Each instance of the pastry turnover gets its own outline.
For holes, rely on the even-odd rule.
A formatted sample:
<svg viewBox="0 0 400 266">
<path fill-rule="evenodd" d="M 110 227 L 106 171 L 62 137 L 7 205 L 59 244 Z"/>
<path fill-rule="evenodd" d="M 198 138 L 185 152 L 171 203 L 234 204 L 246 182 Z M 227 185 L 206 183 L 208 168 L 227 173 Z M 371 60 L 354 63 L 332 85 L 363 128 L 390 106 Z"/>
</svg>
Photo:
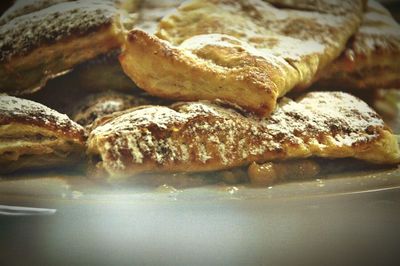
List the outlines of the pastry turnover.
<svg viewBox="0 0 400 266">
<path fill-rule="evenodd" d="M 85 147 L 85 133 L 83 128 L 65 116 L 38 103 L 5 95 L 0 95 L 0 173 L 6 173 L 21 169 L 46 168 L 79 162 L 83 158 Z"/>
<path fill-rule="evenodd" d="M 342 158 L 351 157 L 377 164 L 394 164 L 400 162 L 400 153 L 397 139 L 385 125 L 381 118 L 361 100 L 348 94 L 339 92 L 312 92 L 295 102 L 284 97 L 269 119 L 246 115 L 240 111 L 234 110 L 222 105 L 208 102 L 199 102 L 177 103 L 170 107 L 154 106 L 146 106 L 126 111 L 121 115 L 116 116 L 95 128 L 88 137 L 88 152 L 97 163 L 97 169 L 104 171 L 112 177 L 125 177 L 146 172 L 212 171 L 246 165 L 254 161 L 259 162 L 311 157 Z"/>
<path fill-rule="evenodd" d="M 70 69 L 77 64 L 119 47 L 123 36 L 123 23 L 129 19 L 127 12 L 116 7 L 115 1 L 99 0 L 81 0 L 79 1 L 54 1 L 55 4 L 14 18 L 0 26 L 0 91 L 6 92 L 10 94 L 20 94 L 34 91 L 43 86 L 49 78 L 59 75 Z"/>
<path fill-rule="evenodd" d="M 217 98 L 234 103 L 261 116 L 266 116 L 274 110 L 277 99 L 293 88 L 309 86 L 316 74 L 340 54 L 349 38 L 356 30 L 360 24 L 363 8 L 362 1 L 320 1 L 331 3 L 331 9 L 321 12 L 299 8 L 279 8 L 260 0 L 243 1 L 225 0 L 192 0 L 181 5 L 175 12 L 161 20 L 155 37 L 137 29 L 130 32 L 124 46 L 120 60 L 125 72 L 132 78 L 139 87 L 156 96 L 180 100 L 213 100 Z"/>
<path fill-rule="evenodd" d="M 338 59 L 323 72 L 321 80 L 317 83 L 317 87 L 325 86 L 327 87 L 360 89 L 393 88 L 400 88 L 400 25 L 394 20 L 389 11 L 384 8 L 381 4 L 370 0 L 368 3 L 367 11 L 364 16 L 364 20 L 360 28 L 353 38 L 349 42 L 346 49 Z"/>
</svg>

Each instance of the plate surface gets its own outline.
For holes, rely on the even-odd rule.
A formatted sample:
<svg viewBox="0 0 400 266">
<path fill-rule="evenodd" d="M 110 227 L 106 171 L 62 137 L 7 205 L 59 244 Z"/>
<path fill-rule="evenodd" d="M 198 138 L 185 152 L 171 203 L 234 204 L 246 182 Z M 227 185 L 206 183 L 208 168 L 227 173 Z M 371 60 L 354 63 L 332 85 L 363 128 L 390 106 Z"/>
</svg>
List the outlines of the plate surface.
<svg viewBox="0 0 400 266">
<path fill-rule="evenodd" d="M 2 252 L 0 262 L 13 263 L 79 265 L 242 265 L 317 265 L 379 265 L 397 262 L 400 239 L 400 169 L 354 173 L 349 176 L 281 184 L 268 188 L 228 187 L 216 186 L 179 190 L 165 187 L 154 190 L 131 188 L 96 186 L 75 176 L 63 177 L 50 175 L 46 177 L 17 180 L 3 179 L 0 183 L 0 204 L 50 208 L 55 211 L 42 216 L 0 217 L 0 248 Z"/>
</svg>

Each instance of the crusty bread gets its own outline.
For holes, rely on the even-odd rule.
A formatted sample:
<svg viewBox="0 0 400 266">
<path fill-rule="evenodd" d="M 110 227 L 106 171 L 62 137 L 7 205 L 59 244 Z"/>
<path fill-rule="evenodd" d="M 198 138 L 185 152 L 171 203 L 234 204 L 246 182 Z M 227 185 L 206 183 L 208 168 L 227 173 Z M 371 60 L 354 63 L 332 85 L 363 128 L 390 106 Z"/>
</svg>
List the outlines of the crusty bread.
<svg viewBox="0 0 400 266">
<path fill-rule="evenodd" d="M 400 163 L 400 153 L 397 140 L 378 115 L 363 102 L 354 96 L 339 92 L 312 92 L 296 102 L 285 98 L 281 102 L 270 118 L 257 118 L 215 103 L 201 102 L 177 103 L 170 107 L 154 106 L 144 106 L 126 111 L 96 127 L 88 137 L 88 153 L 98 161 L 97 168 L 113 177 L 126 177 L 145 172 L 191 172 L 221 170 L 244 165 L 254 161 L 261 162 L 276 160 L 282 160 L 315 156 L 331 158 L 342 158 L 351 157 L 374 163 L 391 164 Z"/>
<path fill-rule="evenodd" d="M 59 113 L 38 103 L 31 101 L 8 96 L 4 94 L 0 96 L 0 173 L 12 172 L 19 169 L 32 168 L 48 168 L 53 166 L 66 165 L 82 160 L 84 154 L 86 137 L 84 129 L 66 116 Z"/>
<path fill-rule="evenodd" d="M 323 12 L 302 9 L 297 7 L 281 9 L 260 0 L 243 1 L 225 0 L 192 0 L 181 5 L 176 12 L 161 19 L 156 37 L 136 29 L 131 31 L 126 41 L 120 60 L 125 72 L 143 89 L 156 96 L 180 100 L 213 100 L 217 98 L 234 103 L 261 116 L 267 116 L 274 110 L 277 99 L 296 87 L 307 87 L 314 79 L 316 74 L 339 55 L 344 48 L 348 39 L 356 30 L 360 23 L 363 9 L 362 1 L 331 1 L 331 8 Z"/>
<path fill-rule="evenodd" d="M 400 25 L 394 20 L 389 11 L 384 8 L 380 3 L 370 0 L 368 3 L 367 11 L 364 16 L 364 20 L 355 36 L 351 39 L 342 55 L 329 66 L 325 70 L 321 75 L 321 79 L 316 83 L 315 87 L 327 87 L 353 89 L 400 88 Z"/>
</svg>

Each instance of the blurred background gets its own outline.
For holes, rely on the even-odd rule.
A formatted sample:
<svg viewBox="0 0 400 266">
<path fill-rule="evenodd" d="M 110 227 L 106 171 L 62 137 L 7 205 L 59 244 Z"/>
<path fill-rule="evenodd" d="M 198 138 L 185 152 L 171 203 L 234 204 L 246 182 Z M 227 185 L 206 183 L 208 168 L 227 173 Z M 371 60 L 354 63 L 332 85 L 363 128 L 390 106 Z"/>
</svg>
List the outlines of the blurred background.
<svg viewBox="0 0 400 266">
<path fill-rule="evenodd" d="M 397 21 L 400 21 L 400 1 L 398 0 L 380 0 L 379 2 L 383 3 L 386 7 L 388 7 Z M 4 0 L 0 1 L 0 14 L 1 14 L 10 6 L 11 6 L 14 1 L 10 0 Z"/>
</svg>

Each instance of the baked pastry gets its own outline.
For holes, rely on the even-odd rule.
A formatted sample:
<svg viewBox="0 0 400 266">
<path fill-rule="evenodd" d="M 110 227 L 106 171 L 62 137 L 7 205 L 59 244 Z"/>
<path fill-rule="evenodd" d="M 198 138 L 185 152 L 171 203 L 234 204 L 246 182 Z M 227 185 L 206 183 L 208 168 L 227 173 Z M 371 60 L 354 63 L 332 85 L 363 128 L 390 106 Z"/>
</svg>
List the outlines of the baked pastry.
<svg viewBox="0 0 400 266">
<path fill-rule="evenodd" d="M 17 17 L 25 15 L 31 13 L 33 13 L 60 3 L 69 2 L 74 2 L 77 0 L 16 0 L 12 6 L 1 15 L 0 20 L 0 25 L 2 25 Z M 118 8 L 126 10 L 128 12 L 133 12 L 137 9 L 139 5 L 142 0 L 98 0 L 100 1 L 112 3 Z"/>
<path fill-rule="evenodd" d="M 259 162 L 313 157 L 344 158 L 351 157 L 377 164 L 394 164 L 400 162 L 400 154 L 398 140 L 385 125 L 381 118 L 363 102 L 352 95 L 340 92 L 312 92 L 297 101 L 293 101 L 286 98 L 281 100 L 279 106 L 269 118 L 261 118 L 250 116 L 222 105 L 208 102 L 199 102 L 177 103 L 170 107 L 154 106 L 147 106 L 131 109 L 98 126 L 90 133 L 88 141 L 88 151 L 100 172 L 104 171 L 113 178 L 126 177 L 145 172 L 186 172 L 213 171 L 246 165 L 254 161 Z"/>
<path fill-rule="evenodd" d="M 1 94 L 0 97 L 0 173 L 8 173 L 20 169 L 45 168 L 56 166 L 62 166 L 81 161 L 84 155 L 85 147 L 85 132 L 83 128 L 65 116 L 38 103 Z"/>
<path fill-rule="evenodd" d="M 76 0 L 16 0 L 9 9 L 8 9 L 1 15 L 0 20 L 0 25 L 2 25 L 17 17 L 31 13 L 32 13 L 59 3 L 68 2 L 72 2 Z"/>
<path fill-rule="evenodd" d="M 400 25 L 394 20 L 389 11 L 384 8 L 380 3 L 370 0 L 368 3 L 368 9 L 364 16 L 364 20 L 359 30 L 349 42 L 346 49 L 339 58 L 322 73 L 321 79 L 316 85 L 316 87 L 328 87 L 358 89 L 400 88 Z"/>
<path fill-rule="evenodd" d="M 321 12 L 296 9 L 280 9 L 260 0 L 245 1 L 223 0 L 192 0 L 181 5 L 176 12 L 162 19 L 155 37 L 136 29 L 130 31 L 120 58 L 124 70 L 139 87 L 156 96 L 179 100 L 209 100 L 220 99 L 231 102 L 262 116 L 267 116 L 274 110 L 277 99 L 295 87 L 308 87 L 319 72 L 342 52 L 348 39 L 356 30 L 360 24 L 363 8 L 362 1 L 346 1 L 334 2 L 326 0 L 331 3 L 332 9 Z"/>
<path fill-rule="evenodd" d="M 121 50 L 117 49 L 116 50 L 83 63 L 75 67 L 73 71 L 69 73 L 72 83 L 85 90 L 89 90 L 93 92 L 97 92 L 111 90 L 115 90 L 123 92 L 131 92 L 133 88 L 136 88 L 136 84 L 124 73 L 118 60 L 118 56 Z M 132 22 L 132 27 L 142 29 L 150 33 L 154 33 L 158 24 L 160 19 L 173 10 L 183 1 L 179 0 L 162 1 L 156 0 L 148 0 L 144 1 L 136 1 L 134 12 L 135 18 Z M 139 60 L 136 64 L 141 64 Z"/>
<path fill-rule="evenodd" d="M 127 12 L 116 7 L 115 2 L 106 0 L 81 0 L 77 1 L 58 3 L 47 7 L 12 19 L 0 27 L 0 90 L 13 95 L 32 92 L 42 87 L 48 79 L 64 73 L 77 64 L 88 60 L 119 47 L 123 38 L 123 23 L 130 18 Z"/>
<path fill-rule="evenodd" d="M 99 118 L 118 112 L 122 111 L 138 106 L 152 104 L 161 104 L 163 100 L 153 98 L 143 94 L 137 95 L 120 93 L 111 91 L 107 91 L 102 93 L 92 94 L 84 98 L 81 102 L 77 104 L 76 110 L 74 111 L 73 120 L 82 125 L 90 129 L 94 121 Z"/>
<path fill-rule="evenodd" d="M 115 90 L 124 92 L 128 92 L 137 87 L 128 76 L 124 73 L 118 60 L 118 56 L 120 52 L 119 46 L 118 48 L 77 65 L 63 79 L 63 83 L 67 82 L 70 91 L 72 87 L 78 87 L 83 91 L 87 90 L 91 92 L 99 92 L 111 90 Z M 182 1 L 141 1 L 135 0 L 113 1 L 109 0 L 109 2 L 116 2 L 117 6 L 130 12 L 129 23 L 128 27 L 136 27 L 154 30 L 160 19 Z M 17 14 L 21 15 L 22 12 L 33 12 L 61 2 L 70 2 L 65 0 L 55 0 L 51 1 L 45 0 L 26 1 L 22 0 L 16 2 L 13 7 L 7 12 L 9 15 L 5 14 L 4 17 L 9 17 Z M 123 21 L 125 27 L 127 25 L 126 21 Z M 140 64 L 140 62 L 135 63 Z"/>
</svg>

